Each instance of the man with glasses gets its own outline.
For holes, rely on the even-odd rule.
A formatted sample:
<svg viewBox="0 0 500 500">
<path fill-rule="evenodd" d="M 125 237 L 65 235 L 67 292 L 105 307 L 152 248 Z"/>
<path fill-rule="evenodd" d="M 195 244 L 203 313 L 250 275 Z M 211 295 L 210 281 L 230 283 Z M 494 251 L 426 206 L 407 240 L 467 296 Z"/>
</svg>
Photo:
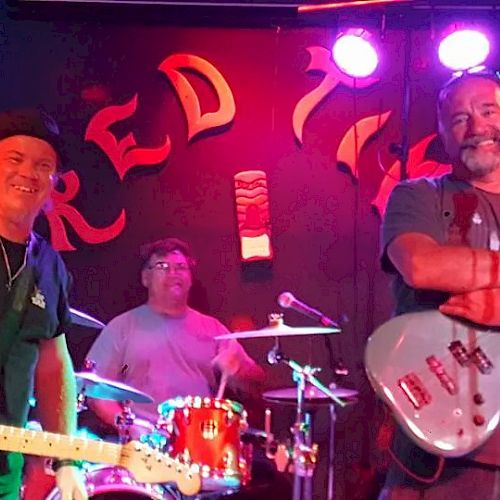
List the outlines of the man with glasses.
<svg viewBox="0 0 500 500">
<path fill-rule="evenodd" d="M 64 333 L 70 322 L 68 299 L 69 275 L 61 258 L 45 239 L 33 232 L 34 221 L 50 198 L 61 159 L 59 131 L 56 122 L 41 109 L 23 109 L 0 113 L 0 423 L 20 427 L 25 427 L 29 408 L 29 401 L 34 389 L 37 400 L 37 416 L 45 430 L 72 435 L 76 429 L 76 391 L 72 363 L 68 352 Z M 0 452 L 0 498 L 12 500 L 19 498 L 23 459 L 19 453 Z M 79 472 L 71 460 L 60 460 L 57 467 L 56 480 L 64 499 L 77 500 L 87 498 Z"/>
<path fill-rule="evenodd" d="M 433 309 L 486 326 L 500 327 L 500 79 L 495 71 L 465 72 L 449 81 L 440 91 L 437 110 L 440 135 L 453 167 L 452 173 L 439 178 L 421 178 L 400 183 L 391 194 L 382 229 L 382 267 L 393 275 L 397 314 Z M 458 498 L 500 499 L 500 432 L 498 428 L 490 439 L 472 454 L 461 458 L 445 459 L 433 456 L 420 449 L 398 430 L 393 445 L 394 459 L 379 499 L 442 499 L 453 493 Z"/>
<path fill-rule="evenodd" d="M 147 302 L 114 318 L 104 329 L 93 345 L 87 357 L 96 363 L 96 371 L 101 376 L 125 383 L 152 396 L 155 402 L 149 404 L 139 404 L 134 407 L 134 414 L 151 422 L 156 422 L 158 404 L 170 398 L 190 396 L 212 397 L 216 394 L 218 382 L 217 376 L 223 373 L 232 387 L 250 387 L 263 381 L 264 372 L 247 354 L 237 341 L 217 341 L 213 338 L 229 331 L 215 318 L 200 313 L 188 305 L 188 299 L 193 279 L 192 274 L 195 263 L 187 243 L 174 238 L 168 238 L 143 246 L 140 251 L 143 262 L 141 279 L 148 292 Z M 115 425 L 115 419 L 122 409 L 118 402 L 93 400 L 90 406 L 105 424 Z M 140 434 L 141 428 L 131 435 Z"/>
</svg>

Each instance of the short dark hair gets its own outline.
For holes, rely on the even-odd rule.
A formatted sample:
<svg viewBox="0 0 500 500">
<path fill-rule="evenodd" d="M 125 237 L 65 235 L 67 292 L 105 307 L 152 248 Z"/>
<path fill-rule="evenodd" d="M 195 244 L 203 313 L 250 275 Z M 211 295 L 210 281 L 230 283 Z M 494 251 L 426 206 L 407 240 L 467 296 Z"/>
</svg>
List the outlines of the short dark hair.
<svg viewBox="0 0 500 500">
<path fill-rule="evenodd" d="M 59 128 L 54 118 L 41 108 L 23 108 L 21 109 L 16 109 L 0 112 L 0 140 L 19 135 L 24 135 L 34 137 L 42 140 L 51 145 L 57 154 L 58 158 L 58 169 L 63 159 L 61 148 L 61 140 Z"/>
<path fill-rule="evenodd" d="M 186 258 L 190 267 L 191 271 L 195 268 L 196 262 L 189 246 L 186 242 L 177 238 L 169 237 L 145 244 L 140 247 L 140 255 L 142 262 L 141 268 L 143 269 L 147 266 L 152 255 L 156 254 L 161 255 L 166 255 L 173 252 L 181 252 Z"/>
</svg>

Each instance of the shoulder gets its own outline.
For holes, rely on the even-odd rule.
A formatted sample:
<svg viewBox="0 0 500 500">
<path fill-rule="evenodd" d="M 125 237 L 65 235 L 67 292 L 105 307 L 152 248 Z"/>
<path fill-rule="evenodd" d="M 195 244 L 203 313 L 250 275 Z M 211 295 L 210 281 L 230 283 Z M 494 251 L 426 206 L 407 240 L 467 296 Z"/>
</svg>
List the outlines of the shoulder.
<svg viewBox="0 0 500 500">
<path fill-rule="evenodd" d="M 399 216 L 408 212 L 415 212 L 417 213 L 428 210 L 434 210 L 445 191 L 450 191 L 454 185 L 447 175 L 433 178 L 424 177 L 406 180 L 400 182 L 395 186 L 390 195 L 387 206 L 386 215 L 396 214 Z"/>
<path fill-rule="evenodd" d="M 39 263 L 40 267 L 53 267 L 63 272 L 67 272 L 66 266 L 60 253 L 56 251 L 48 241 L 37 233 L 33 232 L 31 235 L 30 248 Z"/>
<path fill-rule="evenodd" d="M 213 336 L 224 333 L 226 333 L 229 331 L 217 318 L 207 315 L 195 310 L 196 309 L 189 308 L 188 310 L 187 317 L 190 322 L 195 323 L 208 334 L 213 334 Z"/>
<path fill-rule="evenodd" d="M 118 327 L 129 324 L 133 322 L 147 314 L 147 308 L 143 305 L 131 309 L 119 314 L 109 321 L 108 327 Z"/>
<path fill-rule="evenodd" d="M 449 183 L 448 175 L 437 177 L 422 177 L 405 180 L 398 183 L 394 189 L 392 194 L 411 193 L 419 193 L 423 194 L 427 193 L 432 194 L 437 193 L 445 186 Z"/>
</svg>

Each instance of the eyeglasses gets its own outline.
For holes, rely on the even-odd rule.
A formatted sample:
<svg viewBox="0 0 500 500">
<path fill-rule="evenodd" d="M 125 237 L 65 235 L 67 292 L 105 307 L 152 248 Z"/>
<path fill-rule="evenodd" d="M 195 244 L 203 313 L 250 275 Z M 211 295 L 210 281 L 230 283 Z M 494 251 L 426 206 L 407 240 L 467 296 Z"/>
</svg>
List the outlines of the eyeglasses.
<svg viewBox="0 0 500 500">
<path fill-rule="evenodd" d="M 154 264 L 149 266 L 148 265 L 148 269 L 153 270 L 158 270 L 162 271 L 166 273 L 170 271 L 175 272 L 185 272 L 190 269 L 189 264 L 184 262 L 178 263 L 173 263 L 173 264 L 163 261 L 159 261 Z"/>
</svg>

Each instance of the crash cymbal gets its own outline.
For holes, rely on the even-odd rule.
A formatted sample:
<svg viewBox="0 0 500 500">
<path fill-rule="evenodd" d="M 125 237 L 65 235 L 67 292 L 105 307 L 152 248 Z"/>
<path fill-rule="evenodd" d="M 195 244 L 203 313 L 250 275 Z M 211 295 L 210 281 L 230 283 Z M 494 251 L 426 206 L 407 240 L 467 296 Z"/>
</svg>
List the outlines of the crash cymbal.
<svg viewBox="0 0 500 500">
<path fill-rule="evenodd" d="M 263 398 L 268 401 L 277 403 L 290 404 L 295 404 L 297 401 L 297 387 L 287 387 L 289 388 L 284 388 L 267 391 L 263 393 Z M 304 400 L 306 404 L 332 404 L 332 399 L 313 385 L 307 384 L 304 393 Z M 329 388 L 330 390 L 336 397 L 344 399 L 350 399 L 354 398 L 358 395 L 358 391 L 349 388 L 337 387 L 332 384 Z"/>
<path fill-rule="evenodd" d="M 70 311 L 72 323 L 76 325 L 93 328 L 100 329 L 104 328 L 105 324 L 89 315 L 83 312 L 76 309 L 70 307 Z"/>
<path fill-rule="evenodd" d="M 129 400 L 138 403 L 149 403 L 153 402 L 153 398 L 147 394 L 122 383 L 103 378 L 92 372 L 80 372 L 75 374 L 78 392 L 82 392 L 87 396 L 92 398 L 119 401 Z"/>
<path fill-rule="evenodd" d="M 304 335 L 312 335 L 336 333 L 340 332 L 340 329 L 328 327 L 291 327 L 284 324 L 279 324 L 275 326 L 270 326 L 259 330 L 238 332 L 221 335 L 215 337 L 217 340 L 232 339 L 259 338 L 266 337 L 276 337 Z"/>
</svg>

